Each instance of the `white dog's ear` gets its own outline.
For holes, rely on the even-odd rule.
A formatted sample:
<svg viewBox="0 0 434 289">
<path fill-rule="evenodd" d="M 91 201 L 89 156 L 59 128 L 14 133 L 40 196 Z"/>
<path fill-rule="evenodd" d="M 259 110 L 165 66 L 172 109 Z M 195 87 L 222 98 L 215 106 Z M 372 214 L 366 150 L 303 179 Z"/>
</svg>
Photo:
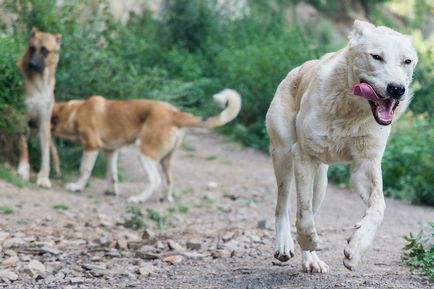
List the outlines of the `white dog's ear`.
<svg viewBox="0 0 434 289">
<path fill-rule="evenodd" d="M 376 27 L 372 24 L 368 22 L 359 20 L 356 19 L 354 22 L 353 29 L 349 36 L 349 40 L 355 40 L 368 33 Z"/>
</svg>

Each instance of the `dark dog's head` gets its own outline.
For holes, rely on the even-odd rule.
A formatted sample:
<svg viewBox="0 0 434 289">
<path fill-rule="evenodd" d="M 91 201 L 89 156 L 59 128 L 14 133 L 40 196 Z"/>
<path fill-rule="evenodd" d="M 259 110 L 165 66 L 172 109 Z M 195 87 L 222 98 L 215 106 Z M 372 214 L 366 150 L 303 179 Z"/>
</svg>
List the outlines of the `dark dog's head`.
<svg viewBox="0 0 434 289">
<path fill-rule="evenodd" d="M 56 67 L 59 60 L 59 54 L 61 38 L 61 34 L 53 34 L 41 32 L 36 28 L 33 28 L 30 33 L 28 43 L 28 49 L 24 57 L 23 67 L 22 68 L 26 70 L 39 73 L 43 73 L 46 67 Z"/>
</svg>

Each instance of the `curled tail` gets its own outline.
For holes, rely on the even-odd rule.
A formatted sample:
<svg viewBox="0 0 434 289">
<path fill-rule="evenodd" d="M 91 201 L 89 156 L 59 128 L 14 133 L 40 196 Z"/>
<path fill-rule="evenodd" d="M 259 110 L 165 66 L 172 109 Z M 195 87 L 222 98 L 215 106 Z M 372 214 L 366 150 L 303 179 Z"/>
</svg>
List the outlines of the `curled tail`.
<svg viewBox="0 0 434 289">
<path fill-rule="evenodd" d="M 218 114 L 205 119 L 200 118 L 188 113 L 182 112 L 177 111 L 174 117 L 174 121 L 177 126 L 184 127 L 197 127 L 212 128 L 221 126 L 229 122 L 235 118 L 238 114 L 241 108 L 241 98 L 239 94 L 235 90 L 229 89 L 225 89 L 218 93 L 213 96 L 213 100 L 221 106 L 226 108 Z"/>
</svg>

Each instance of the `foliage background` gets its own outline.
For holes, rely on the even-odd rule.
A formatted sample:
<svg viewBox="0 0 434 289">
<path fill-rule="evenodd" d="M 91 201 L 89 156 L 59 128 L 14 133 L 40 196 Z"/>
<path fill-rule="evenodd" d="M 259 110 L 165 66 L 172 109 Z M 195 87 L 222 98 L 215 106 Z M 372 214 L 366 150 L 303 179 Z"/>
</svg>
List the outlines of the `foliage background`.
<svg viewBox="0 0 434 289">
<path fill-rule="evenodd" d="M 345 45 L 345 37 L 337 32 L 336 23 L 346 13 L 341 1 L 256 0 L 248 2 L 248 8 L 243 17 L 235 17 L 212 0 L 166 0 L 166 7 L 158 18 L 146 12 L 139 16 L 132 14 L 126 26 L 116 21 L 103 1 L 80 0 L 64 1 L 61 7 L 56 6 L 56 0 L 4 0 L 0 7 L 0 13 L 15 15 L 15 21 L 0 21 L 0 146 L 1 159 L 16 164 L 16 136 L 26 131 L 26 121 L 23 117 L 22 81 L 15 64 L 25 48 L 27 33 L 34 26 L 46 31 L 63 33 L 61 56 L 57 77 L 56 98 L 61 101 L 97 95 L 118 99 L 151 98 L 168 101 L 188 111 L 205 115 L 215 112 L 210 96 L 224 87 L 230 87 L 239 91 L 243 98 L 243 108 L 237 121 L 220 129 L 231 138 L 258 149 L 268 150 L 268 141 L 264 126 L 264 117 L 277 85 L 291 69 L 310 59 L 319 57 L 326 52 L 335 50 Z M 408 199 L 415 202 L 434 205 L 434 155 L 432 147 L 434 139 L 431 98 L 434 88 L 433 74 L 434 62 L 432 43 L 422 28 L 427 18 L 433 15 L 433 4 L 423 0 L 396 1 L 350 1 L 360 4 L 369 20 L 377 24 L 385 24 L 414 35 L 421 60 L 414 78 L 415 99 L 410 108 L 411 112 L 399 122 L 384 156 L 383 167 L 385 194 Z M 64 171 L 78 168 L 80 148 L 64 141 L 58 140 Z M 313 24 L 298 17 L 295 6 L 300 2 L 308 2 L 319 11 L 318 22 Z M 335 182 L 348 183 L 348 166 L 339 165 L 331 168 L 330 177 Z M 39 153 L 31 153 L 34 170 L 39 165 Z M 411 16 L 392 17 L 392 11 L 396 16 L 411 7 Z M 38 149 L 33 137 L 31 151 Z M 350 26 L 351 18 L 345 25 Z"/>
</svg>

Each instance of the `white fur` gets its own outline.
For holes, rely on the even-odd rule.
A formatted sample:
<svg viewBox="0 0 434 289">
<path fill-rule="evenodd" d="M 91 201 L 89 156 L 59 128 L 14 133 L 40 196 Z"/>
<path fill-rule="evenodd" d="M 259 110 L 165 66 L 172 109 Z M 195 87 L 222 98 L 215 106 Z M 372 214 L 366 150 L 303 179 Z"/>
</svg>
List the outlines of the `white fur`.
<svg viewBox="0 0 434 289">
<path fill-rule="evenodd" d="M 352 174 L 351 181 L 353 188 L 362 198 L 368 207 L 362 220 L 357 225 L 344 252 L 344 265 L 351 270 L 356 268 L 364 252 L 368 249 L 383 218 L 385 206 L 382 189 L 381 160 L 390 131 L 390 126 L 381 126 L 375 121 L 367 100 L 353 94 L 353 87 L 363 79 L 367 81 L 383 96 L 387 95 L 386 85 L 391 82 L 405 85 L 406 91 L 395 113 L 395 120 L 407 107 L 411 98 L 409 88 L 412 78 L 413 70 L 417 62 L 417 55 L 409 37 L 385 27 L 376 27 L 371 24 L 356 20 L 348 46 L 335 53 L 329 53 L 317 61 L 311 61 L 291 71 L 278 87 L 268 112 L 266 122 L 271 144 L 270 148 L 277 182 L 278 194 L 276 209 L 276 236 L 275 257 L 282 261 L 286 261 L 294 255 L 294 246 L 291 234 L 289 218 L 291 192 L 295 190 L 297 194 L 297 240 L 303 251 L 303 269 L 308 272 L 326 272 L 329 268 L 315 253 L 319 240 L 315 225 L 314 217 L 324 197 L 327 185 L 327 171 L 329 163 L 348 162 L 352 164 Z M 385 61 L 375 60 L 371 54 L 381 55 Z M 404 64 L 405 59 L 413 60 L 411 64 Z"/>
<path fill-rule="evenodd" d="M 86 151 L 87 150 L 83 151 L 83 155 L 80 168 L 80 176 L 78 181 L 74 183 L 69 183 L 66 185 L 66 189 L 70 191 L 75 192 L 83 191 L 87 183 L 90 176 L 96 160 L 98 155 L 98 150 Z"/>
<path fill-rule="evenodd" d="M 157 162 L 149 157 L 141 153 L 140 159 L 142 166 L 148 178 L 148 185 L 143 191 L 140 195 L 133 196 L 128 199 L 128 203 L 136 203 L 145 202 L 161 184 L 161 179 L 160 175 L 158 171 Z"/>
</svg>

